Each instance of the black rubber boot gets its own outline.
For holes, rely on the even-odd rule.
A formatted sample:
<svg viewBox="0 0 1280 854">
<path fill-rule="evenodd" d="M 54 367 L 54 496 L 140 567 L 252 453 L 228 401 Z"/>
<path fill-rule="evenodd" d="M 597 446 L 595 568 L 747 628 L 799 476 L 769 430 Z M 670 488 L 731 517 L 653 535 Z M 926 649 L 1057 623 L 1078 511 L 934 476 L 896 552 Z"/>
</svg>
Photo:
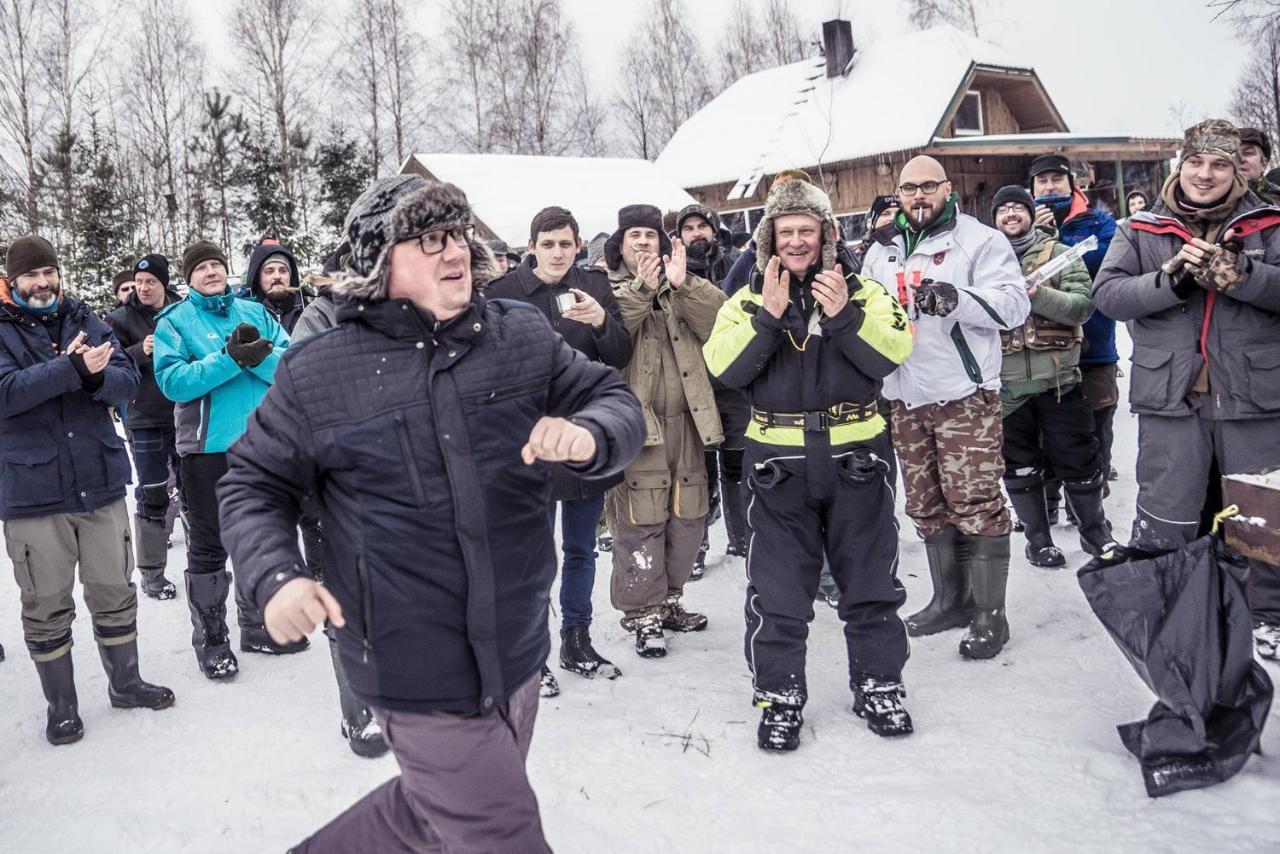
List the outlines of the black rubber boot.
<svg viewBox="0 0 1280 854">
<path fill-rule="evenodd" d="M 169 688 L 145 682 L 140 676 L 137 643 L 135 639 L 126 643 L 107 646 L 99 643 L 99 654 L 108 677 L 108 691 L 111 705 L 116 708 L 145 708 L 155 710 L 165 709 L 175 704 L 175 696 Z"/>
<path fill-rule="evenodd" d="M 961 656 L 970 659 L 988 659 L 997 655 L 1010 638 L 1005 608 L 1006 591 L 1010 553 L 1008 534 L 999 537 L 966 536 L 969 553 L 970 582 L 974 601 L 974 619 L 961 641 L 959 648 Z"/>
<path fill-rule="evenodd" d="M 1094 477 L 1084 481 L 1069 481 L 1065 483 L 1070 504 L 1074 509 L 1078 519 L 1078 528 L 1081 548 L 1093 557 L 1097 557 L 1118 546 L 1112 535 L 1111 527 L 1106 517 L 1103 502 L 1104 477 L 1099 474 Z"/>
<path fill-rule="evenodd" d="M 926 607 L 905 619 L 908 635 L 915 637 L 932 635 L 943 631 L 968 625 L 972 618 L 972 602 L 967 575 L 967 558 L 960 533 L 954 526 L 948 525 L 941 533 L 925 538 L 926 553 L 933 587 L 933 597 Z"/>
<path fill-rule="evenodd" d="M 1007 478 L 1006 486 L 1017 517 L 1023 523 L 1026 542 L 1025 553 L 1028 561 L 1034 566 L 1045 568 L 1055 568 L 1065 565 L 1065 557 L 1053 543 L 1044 483 L 1040 478 Z"/>
<path fill-rule="evenodd" d="M 799 747 L 801 729 L 803 725 L 802 708 L 774 703 L 766 705 L 756 704 L 761 710 L 761 720 L 758 727 L 757 738 L 758 747 L 765 750 L 776 751 L 794 751 Z"/>
<path fill-rule="evenodd" d="M 273 640 L 264 626 L 262 612 L 244 597 L 237 586 L 235 597 L 237 612 L 237 620 L 240 632 L 239 646 L 242 652 L 256 653 L 270 655 L 287 655 L 303 652 L 309 648 L 309 641 L 305 636 L 297 641 L 284 644 L 280 644 Z"/>
<path fill-rule="evenodd" d="M 817 599 L 823 601 L 831 608 L 838 608 L 841 591 L 831 572 L 829 562 L 825 559 L 820 573 Z"/>
<path fill-rule="evenodd" d="M 1060 521 L 1060 506 L 1062 502 L 1062 496 L 1061 481 L 1057 479 L 1050 479 L 1045 481 L 1044 485 L 1047 515 L 1051 526 L 1057 526 Z"/>
<path fill-rule="evenodd" d="M 748 530 L 744 498 L 745 488 L 741 483 L 722 480 L 720 484 L 724 519 L 727 535 L 726 556 L 746 557 L 747 552 Z"/>
<path fill-rule="evenodd" d="M 155 520 L 140 516 L 135 516 L 136 544 L 136 561 L 141 579 L 141 587 L 144 594 L 150 598 L 158 600 L 170 600 L 176 598 L 176 586 L 164 576 L 167 564 L 168 538 L 165 520 Z"/>
<path fill-rule="evenodd" d="M 353 753 L 364 758 L 377 758 L 389 750 L 377 721 L 373 716 L 367 704 L 358 697 L 350 687 L 340 656 L 336 639 L 329 637 L 329 647 L 338 689 L 342 717 L 341 732 Z"/>
<path fill-rule="evenodd" d="M 72 658 L 69 649 L 66 653 L 50 661 L 35 662 L 44 695 L 48 703 L 47 715 L 46 738 L 53 745 L 71 744 L 83 738 L 83 723 L 78 714 L 78 705 L 74 679 Z"/>
<path fill-rule="evenodd" d="M 851 681 L 854 714 L 865 719 L 870 730 L 881 737 L 898 737 L 910 734 L 914 731 L 912 719 L 902 702 L 906 695 L 905 687 L 900 680 L 884 680 L 858 674 Z"/>
<path fill-rule="evenodd" d="M 621 674 L 619 668 L 599 654 L 592 645 L 588 626 L 575 626 L 561 631 L 560 666 L 564 669 L 588 678 L 602 677 L 610 680 L 618 678 Z"/>
<path fill-rule="evenodd" d="M 230 586 L 230 575 L 224 570 L 211 573 L 195 573 L 188 571 L 184 573 L 186 590 L 193 628 L 192 642 L 200 669 L 211 680 L 232 679 L 238 672 L 238 662 L 230 647 L 228 628 L 226 622 L 226 602 Z"/>
</svg>

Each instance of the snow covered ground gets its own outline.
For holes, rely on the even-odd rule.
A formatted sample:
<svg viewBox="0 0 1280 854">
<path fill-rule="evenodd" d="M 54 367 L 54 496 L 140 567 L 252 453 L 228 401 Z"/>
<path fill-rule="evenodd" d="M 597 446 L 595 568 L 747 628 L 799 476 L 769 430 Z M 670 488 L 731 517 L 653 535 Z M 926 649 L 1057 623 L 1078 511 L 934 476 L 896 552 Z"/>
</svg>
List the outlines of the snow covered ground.
<svg viewBox="0 0 1280 854">
<path fill-rule="evenodd" d="M 564 694 L 542 705 L 529 763 L 549 841 L 558 852 L 928 851 L 937 852 L 1280 852 L 1280 722 L 1274 709 L 1263 749 L 1232 782 L 1152 801 L 1144 793 L 1137 762 L 1123 749 L 1114 726 L 1144 716 L 1152 698 L 1090 612 L 1071 572 L 1029 568 L 1016 535 L 1008 601 L 1013 640 L 993 662 L 964 662 L 956 652 L 960 631 L 915 640 L 905 676 L 917 732 L 906 740 L 882 741 L 850 713 L 843 639 L 834 612 L 820 605 L 811 633 L 808 672 L 811 695 L 801 749 L 792 755 L 764 755 L 755 746 L 756 711 L 750 707 L 750 682 L 742 659 L 742 561 L 721 561 L 687 591 L 687 604 L 711 617 L 705 633 L 676 637 L 663 660 L 638 660 L 608 603 L 608 555 L 599 560 L 594 636 L 598 648 L 624 670 L 616 682 L 589 682 L 559 671 Z M 336 691 L 323 638 L 307 653 L 279 660 L 244 654 L 239 678 L 229 686 L 207 682 L 194 665 L 185 601 L 140 601 L 143 675 L 176 690 L 177 706 L 164 712 L 112 710 L 84 608 L 80 608 L 74 653 L 85 739 L 72 746 L 53 748 L 44 741 L 44 701 L 21 641 L 17 587 L 0 579 L 0 637 L 10 657 L 0 665 L 0 852 L 157 852 L 281 852 L 397 771 L 393 759 L 359 760 L 340 737 Z M 1133 512 L 1136 421 L 1122 413 L 1117 420 L 1116 464 L 1122 475 L 1107 503 L 1118 532 L 1127 531 Z M 923 549 L 903 515 L 901 575 L 910 595 L 904 614 L 925 604 L 930 588 Z M 1054 532 L 1074 568 L 1085 562 L 1072 528 Z M 184 547 L 179 538 L 171 555 L 171 578 L 180 579 Z M 712 550 L 724 547 L 722 528 Z"/>
</svg>

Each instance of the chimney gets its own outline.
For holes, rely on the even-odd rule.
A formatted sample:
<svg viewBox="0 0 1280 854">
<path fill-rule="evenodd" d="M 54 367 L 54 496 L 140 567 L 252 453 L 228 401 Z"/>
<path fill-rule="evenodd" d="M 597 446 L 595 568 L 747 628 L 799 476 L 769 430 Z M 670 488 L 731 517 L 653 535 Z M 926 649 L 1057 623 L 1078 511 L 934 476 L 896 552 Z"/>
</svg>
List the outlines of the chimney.
<svg viewBox="0 0 1280 854">
<path fill-rule="evenodd" d="M 826 63 L 826 77 L 833 78 L 845 76 L 851 68 L 855 53 L 850 21 L 841 19 L 834 19 L 823 23 L 823 44 Z"/>
</svg>

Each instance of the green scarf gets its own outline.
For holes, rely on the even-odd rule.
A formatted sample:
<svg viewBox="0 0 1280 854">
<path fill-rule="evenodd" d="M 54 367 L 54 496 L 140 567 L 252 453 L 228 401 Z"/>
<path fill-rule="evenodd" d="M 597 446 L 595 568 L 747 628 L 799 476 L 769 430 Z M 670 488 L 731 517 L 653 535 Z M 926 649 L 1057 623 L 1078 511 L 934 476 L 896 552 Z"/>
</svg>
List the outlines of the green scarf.
<svg viewBox="0 0 1280 854">
<path fill-rule="evenodd" d="M 939 216 L 919 230 L 910 222 L 904 210 L 900 210 L 894 220 L 894 224 L 904 237 L 906 255 L 910 256 L 918 244 L 932 231 L 954 220 L 957 214 L 959 200 L 958 193 L 953 191 Z"/>
</svg>

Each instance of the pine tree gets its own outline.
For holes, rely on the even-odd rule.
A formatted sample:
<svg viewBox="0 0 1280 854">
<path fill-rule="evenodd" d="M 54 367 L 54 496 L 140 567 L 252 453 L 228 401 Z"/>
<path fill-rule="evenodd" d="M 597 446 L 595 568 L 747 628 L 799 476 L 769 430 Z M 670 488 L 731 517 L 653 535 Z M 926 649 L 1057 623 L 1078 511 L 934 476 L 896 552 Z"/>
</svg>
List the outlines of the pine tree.
<svg viewBox="0 0 1280 854">
<path fill-rule="evenodd" d="M 88 302 L 93 309 L 101 314 L 111 309 L 115 302 L 111 287 L 114 272 L 132 261 L 122 201 L 119 194 L 119 183 L 110 148 L 101 131 L 95 115 L 91 115 L 88 144 L 77 147 L 77 158 L 84 173 L 79 190 L 74 230 L 79 247 L 73 281 L 76 296 Z"/>
<path fill-rule="evenodd" d="M 349 136 L 344 128 L 337 128 L 318 148 L 316 154 L 316 170 L 320 183 L 321 225 L 330 232 L 336 242 L 341 239 L 341 230 L 350 207 L 372 178 L 372 159 L 368 148 Z"/>
</svg>

